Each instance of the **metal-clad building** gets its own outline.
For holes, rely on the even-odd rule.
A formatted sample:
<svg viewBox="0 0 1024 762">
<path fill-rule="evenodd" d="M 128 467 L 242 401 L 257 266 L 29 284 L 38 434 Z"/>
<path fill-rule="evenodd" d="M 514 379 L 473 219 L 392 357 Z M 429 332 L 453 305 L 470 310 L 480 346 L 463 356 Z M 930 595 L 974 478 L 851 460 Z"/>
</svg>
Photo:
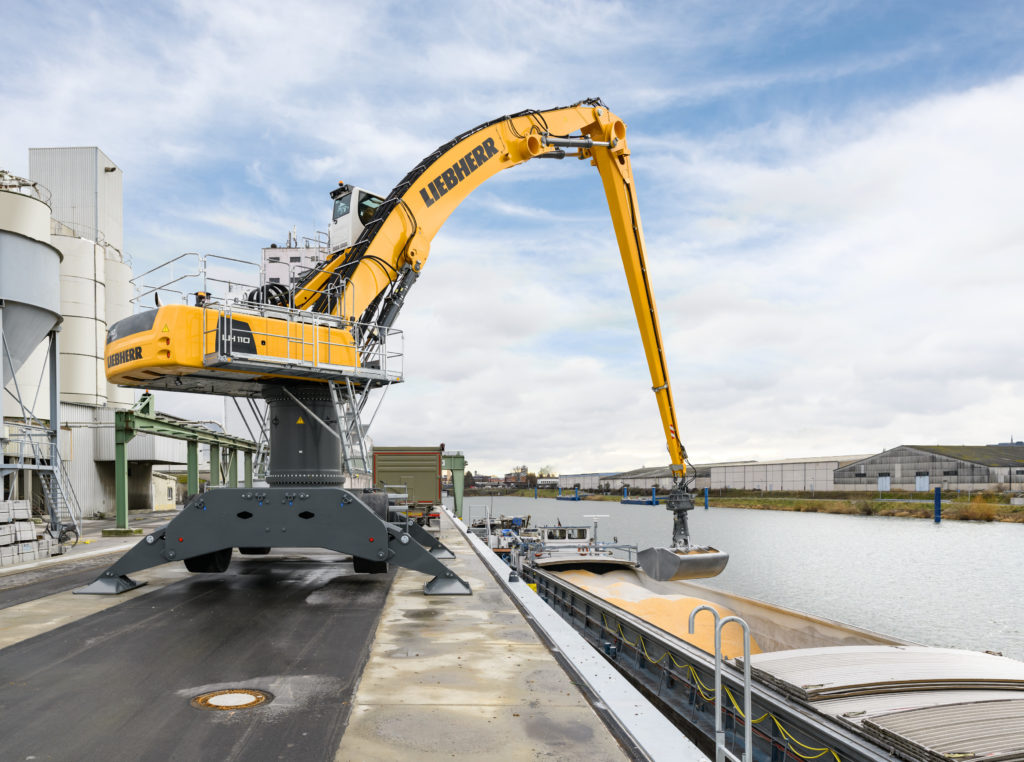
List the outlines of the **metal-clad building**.
<svg viewBox="0 0 1024 762">
<path fill-rule="evenodd" d="M 861 455 L 847 456 L 830 456 L 762 461 L 710 464 L 710 488 L 775 491 L 829 491 L 835 489 L 833 475 L 836 469 L 865 457 Z"/>
<path fill-rule="evenodd" d="M 938 487 L 955 490 L 976 490 L 998 488 L 1013 490 L 1024 490 L 1024 446 L 1016 444 L 980 446 L 901 446 L 859 460 L 835 470 L 836 489 L 874 491 L 928 491 Z"/>
<path fill-rule="evenodd" d="M 591 472 L 593 473 L 570 474 L 561 474 L 558 478 L 558 487 L 562 489 L 574 489 L 577 485 L 580 489 L 588 491 L 597 491 L 601 489 L 601 482 L 609 477 L 614 475 L 616 472 Z"/>
<path fill-rule="evenodd" d="M 53 197 L 51 205 L 53 219 L 73 226 L 78 234 L 99 242 L 104 241 L 123 252 L 123 173 L 105 153 L 96 147 L 61 147 L 57 148 L 29 148 L 29 177 L 49 189 Z"/>
<path fill-rule="evenodd" d="M 654 488 L 661 490 L 670 490 L 673 486 L 673 480 L 671 470 L 667 465 L 662 467 L 646 467 L 609 475 L 601 480 L 601 484 L 606 488 L 612 491 L 619 491 L 624 487 L 649 489 Z"/>
</svg>

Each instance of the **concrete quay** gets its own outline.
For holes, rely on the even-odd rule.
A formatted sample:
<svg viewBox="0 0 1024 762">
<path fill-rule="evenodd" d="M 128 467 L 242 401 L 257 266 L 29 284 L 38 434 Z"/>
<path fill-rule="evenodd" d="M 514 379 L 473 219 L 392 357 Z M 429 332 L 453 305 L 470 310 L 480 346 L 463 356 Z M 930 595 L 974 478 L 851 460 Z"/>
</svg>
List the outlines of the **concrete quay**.
<svg viewBox="0 0 1024 762">
<path fill-rule="evenodd" d="M 26 568 L 8 568 L 0 579 L 0 732 L 4 758 L 63 760 L 120 759 L 159 760 L 323 759 L 327 760 L 474 759 L 496 754 L 506 759 L 603 760 L 645 758 L 621 733 L 611 731 L 471 546 L 447 516 L 442 517 L 442 539 L 458 556 L 448 564 L 474 588 L 473 596 L 423 596 L 424 575 L 402 569 L 382 575 L 354 575 L 349 557 L 318 550 L 278 550 L 267 556 L 235 556 L 230 570 L 220 575 L 190 575 L 181 564 L 169 564 L 132 575 L 150 584 L 120 596 L 75 596 L 70 590 L 90 581 L 132 543 L 110 537 Z M 272 698 L 257 707 L 214 711 L 196 708 L 191 701 L 202 693 L 240 688 L 266 691 Z M 170 516 L 144 519 L 150 530 Z"/>
</svg>

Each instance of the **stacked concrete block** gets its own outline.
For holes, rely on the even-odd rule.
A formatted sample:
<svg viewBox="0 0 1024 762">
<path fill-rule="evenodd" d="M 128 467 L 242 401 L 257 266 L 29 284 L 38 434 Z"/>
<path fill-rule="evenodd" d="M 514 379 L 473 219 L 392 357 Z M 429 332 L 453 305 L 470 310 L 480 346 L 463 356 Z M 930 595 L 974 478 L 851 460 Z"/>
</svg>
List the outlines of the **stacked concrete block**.
<svg viewBox="0 0 1024 762">
<path fill-rule="evenodd" d="M 44 550 L 41 547 L 36 526 L 31 520 L 31 506 L 27 500 L 15 500 L 11 501 L 0 501 L 0 566 L 11 566 L 47 557 L 50 551 L 48 541 Z"/>
<path fill-rule="evenodd" d="M 33 540 L 32 542 L 24 542 L 17 545 L 19 553 L 19 559 L 18 563 L 22 564 L 38 560 L 38 544 Z"/>
</svg>

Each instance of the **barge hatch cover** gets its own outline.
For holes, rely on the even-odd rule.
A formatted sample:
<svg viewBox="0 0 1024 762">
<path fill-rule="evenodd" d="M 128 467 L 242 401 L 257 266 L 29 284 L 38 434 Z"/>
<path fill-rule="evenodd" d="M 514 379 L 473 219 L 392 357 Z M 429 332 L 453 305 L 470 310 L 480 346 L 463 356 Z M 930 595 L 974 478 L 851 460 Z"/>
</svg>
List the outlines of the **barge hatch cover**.
<svg viewBox="0 0 1024 762">
<path fill-rule="evenodd" d="M 1020 762 L 1024 756 L 1024 698 L 945 705 L 895 712 L 863 722 L 864 729 L 915 762 L 946 762 L 957 759 L 983 759 L 987 762 Z"/>
<path fill-rule="evenodd" d="M 760 679 L 793 697 L 808 702 L 829 698 L 922 690 L 993 689 L 1024 692 L 1024 663 L 992 654 L 955 649 L 918 646 L 846 646 L 802 649 L 758 654 L 751 657 L 752 672 Z"/>
</svg>

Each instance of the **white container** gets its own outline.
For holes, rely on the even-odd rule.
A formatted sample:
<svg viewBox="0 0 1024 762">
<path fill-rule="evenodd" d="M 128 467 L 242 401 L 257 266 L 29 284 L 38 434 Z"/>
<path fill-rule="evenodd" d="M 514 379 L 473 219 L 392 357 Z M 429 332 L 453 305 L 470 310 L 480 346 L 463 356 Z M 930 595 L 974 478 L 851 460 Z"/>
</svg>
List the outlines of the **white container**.
<svg viewBox="0 0 1024 762">
<path fill-rule="evenodd" d="M 0 547 L 0 566 L 10 566 L 19 563 L 20 559 L 17 547 L 12 545 L 10 546 Z"/>
<path fill-rule="evenodd" d="M 0 501 L 0 525 L 6 524 L 13 521 L 12 511 L 12 507 L 8 501 Z"/>
<path fill-rule="evenodd" d="M 5 546 L 10 545 L 15 542 L 15 537 L 14 526 L 10 524 L 0 525 L 0 546 Z"/>
</svg>

